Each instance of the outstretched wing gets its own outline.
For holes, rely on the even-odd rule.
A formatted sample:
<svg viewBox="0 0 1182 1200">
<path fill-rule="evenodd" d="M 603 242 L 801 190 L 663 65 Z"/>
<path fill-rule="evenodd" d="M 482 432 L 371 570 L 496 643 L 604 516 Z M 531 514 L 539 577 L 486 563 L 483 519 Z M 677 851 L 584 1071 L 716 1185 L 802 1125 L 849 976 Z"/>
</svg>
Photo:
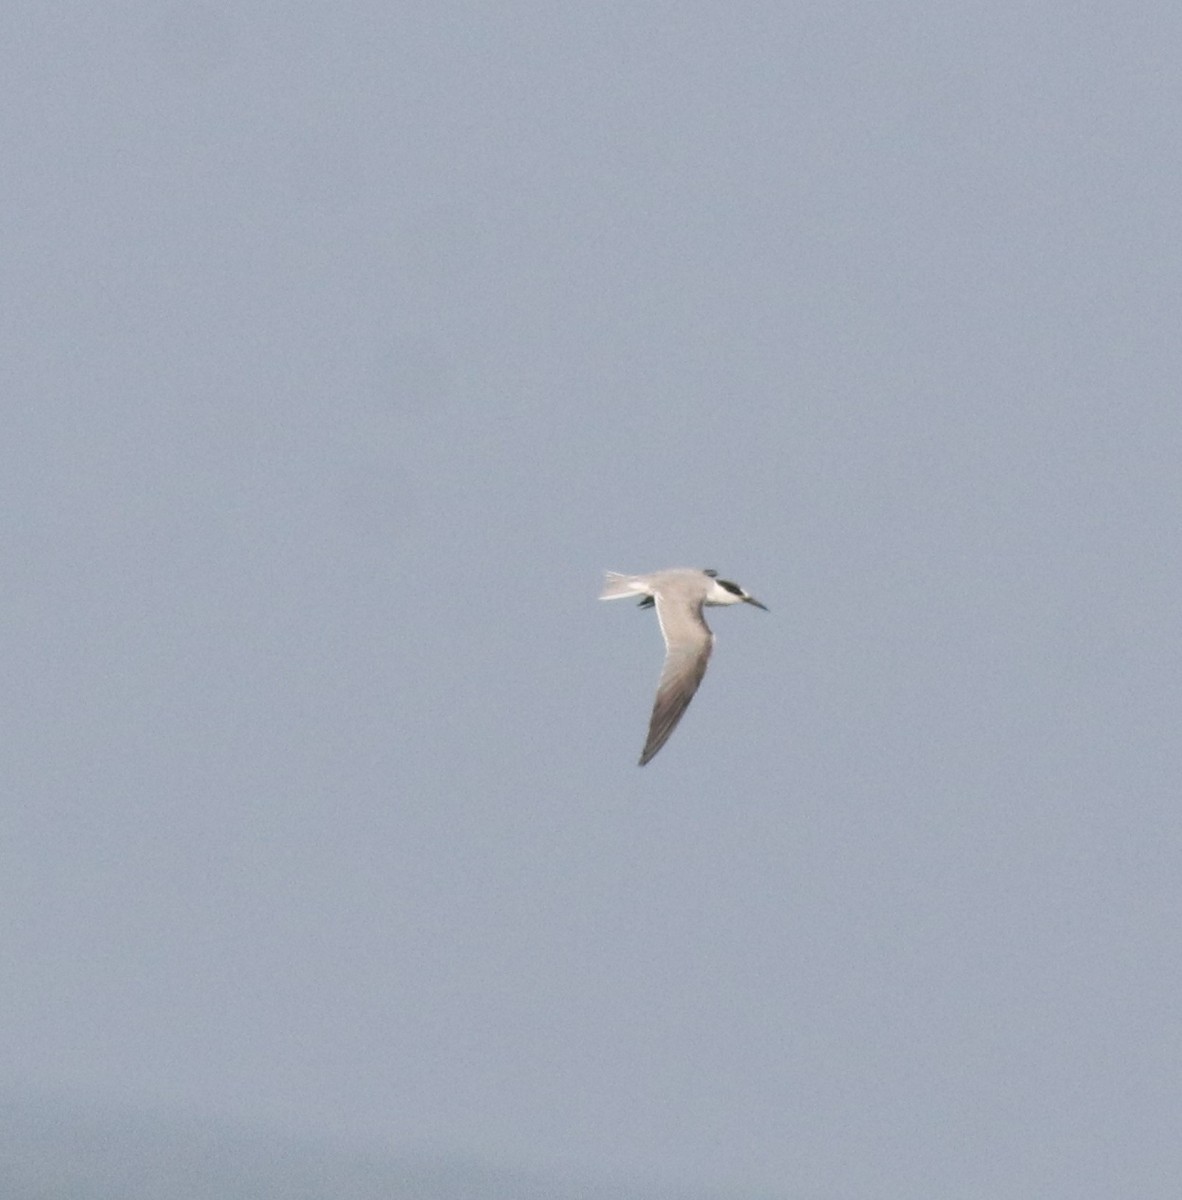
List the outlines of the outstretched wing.
<svg viewBox="0 0 1182 1200">
<path fill-rule="evenodd" d="M 670 601 L 658 595 L 656 603 L 658 617 L 667 648 L 666 659 L 659 682 L 646 742 L 639 762 L 641 766 L 647 764 L 663 746 L 677 725 L 697 690 L 705 673 L 713 645 L 713 636 L 703 619 L 701 602 L 688 606 L 675 600 Z"/>
</svg>

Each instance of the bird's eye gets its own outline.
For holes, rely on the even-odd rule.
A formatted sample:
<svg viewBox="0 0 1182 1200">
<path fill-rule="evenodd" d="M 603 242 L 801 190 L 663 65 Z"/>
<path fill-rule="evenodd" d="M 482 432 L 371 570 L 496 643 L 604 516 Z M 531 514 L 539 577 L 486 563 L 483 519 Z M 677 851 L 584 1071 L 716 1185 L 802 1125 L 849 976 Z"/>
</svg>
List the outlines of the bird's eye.
<svg viewBox="0 0 1182 1200">
<path fill-rule="evenodd" d="M 714 569 L 704 569 L 703 574 L 711 578 L 715 578 L 718 572 Z"/>
<path fill-rule="evenodd" d="M 743 595 L 742 589 L 736 584 L 730 581 L 719 579 L 717 581 L 718 585 L 734 595 L 739 596 Z"/>
</svg>

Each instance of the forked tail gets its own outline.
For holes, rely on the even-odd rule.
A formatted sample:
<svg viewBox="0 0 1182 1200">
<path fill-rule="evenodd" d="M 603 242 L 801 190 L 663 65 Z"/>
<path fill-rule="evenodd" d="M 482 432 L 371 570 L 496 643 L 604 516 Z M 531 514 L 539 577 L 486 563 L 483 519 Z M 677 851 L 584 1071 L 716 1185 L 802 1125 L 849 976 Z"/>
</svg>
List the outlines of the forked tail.
<svg viewBox="0 0 1182 1200">
<path fill-rule="evenodd" d="M 605 600 L 634 596 L 643 592 L 642 588 L 638 587 L 634 577 L 608 571 L 606 575 L 604 587 L 600 595 L 600 599 Z"/>
</svg>

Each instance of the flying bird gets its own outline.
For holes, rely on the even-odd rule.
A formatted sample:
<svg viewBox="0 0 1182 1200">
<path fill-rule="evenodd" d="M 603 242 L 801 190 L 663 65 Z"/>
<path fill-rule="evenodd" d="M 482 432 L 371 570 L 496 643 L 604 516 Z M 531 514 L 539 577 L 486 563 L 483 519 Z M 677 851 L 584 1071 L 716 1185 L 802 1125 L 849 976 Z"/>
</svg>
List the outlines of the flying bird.
<svg viewBox="0 0 1182 1200">
<path fill-rule="evenodd" d="M 640 595 L 642 609 L 655 606 L 666 648 L 665 663 L 660 677 L 646 742 L 638 765 L 645 766 L 664 745 L 680 720 L 701 683 L 713 647 L 714 637 L 703 617 L 703 606 L 720 606 L 745 602 L 767 611 L 765 606 L 731 581 L 719 579 L 716 571 L 687 568 L 674 568 L 643 575 L 627 575 L 609 572 L 600 599 L 608 600 Z"/>
</svg>

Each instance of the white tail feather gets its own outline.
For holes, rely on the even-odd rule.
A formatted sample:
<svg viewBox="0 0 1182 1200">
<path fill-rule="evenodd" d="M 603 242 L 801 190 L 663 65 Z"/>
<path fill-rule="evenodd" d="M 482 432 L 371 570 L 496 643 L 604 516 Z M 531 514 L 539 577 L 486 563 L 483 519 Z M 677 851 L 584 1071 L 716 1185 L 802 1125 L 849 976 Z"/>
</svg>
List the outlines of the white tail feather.
<svg viewBox="0 0 1182 1200">
<path fill-rule="evenodd" d="M 600 599 L 607 600 L 642 594 L 644 589 L 638 586 L 634 577 L 624 575 L 610 571 L 605 573 L 606 579 L 604 587 L 600 595 Z"/>
</svg>

